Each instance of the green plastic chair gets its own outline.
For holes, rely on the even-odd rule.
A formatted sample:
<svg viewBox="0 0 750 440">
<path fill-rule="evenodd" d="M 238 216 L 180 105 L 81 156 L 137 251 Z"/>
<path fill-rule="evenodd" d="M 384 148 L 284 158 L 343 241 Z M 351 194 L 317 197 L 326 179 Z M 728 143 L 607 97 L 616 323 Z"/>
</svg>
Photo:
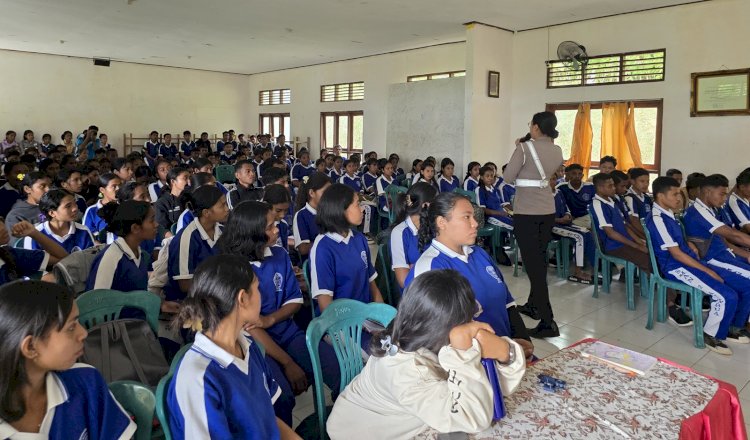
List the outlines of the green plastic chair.
<svg viewBox="0 0 750 440">
<path fill-rule="evenodd" d="M 391 258 L 389 246 L 388 244 L 379 244 L 376 257 L 376 270 L 379 279 L 382 278 L 382 282 L 380 284 L 382 287 L 381 292 L 384 302 L 397 308 L 398 301 L 394 293 L 395 281 L 395 277 L 393 272 L 391 269 Z"/>
<path fill-rule="evenodd" d="M 152 390 L 140 383 L 135 381 L 116 381 L 109 384 L 109 388 L 115 398 L 126 411 L 134 417 L 137 428 L 134 438 L 136 440 L 148 440 L 152 438 L 153 423 L 156 405 L 156 399 Z"/>
<path fill-rule="evenodd" d="M 594 299 L 599 297 L 599 286 L 598 279 L 600 271 L 599 264 L 601 260 L 601 271 L 603 279 L 602 283 L 602 287 L 605 293 L 610 293 L 611 279 L 611 264 L 617 264 L 625 267 L 626 273 L 626 284 L 627 308 L 630 310 L 635 310 L 634 280 L 636 266 L 632 263 L 624 259 L 605 254 L 602 248 L 598 233 L 599 226 L 591 204 L 588 209 L 591 220 L 593 238 L 596 245 L 596 249 L 593 270 L 594 291 L 593 295 Z M 641 285 L 647 284 L 647 280 L 641 279 Z M 645 272 L 641 277 L 645 276 Z"/>
<path fill-rule="evenodd" d="M 87 329 L 106 322 L 118 319 L 123 308 L 136 308 L 142 310 L 146 316 L 146 320 L 154 333 L 158 335 L 158 319 L 160 311 L 161 298 L 153 293 L 146 291 L 139 291 L 123 292 L 107 289 L 96 289 L 81 294 L 76 300 L 79 310 L 79 322 Z"/>
<path fill-rule="evenodd" d="M 16 239 L 13 244 L 13 248 L 18 248 L 20 249 L 24 247 L 23 243 L 24 239 L 24 237 L 23 237 Z"/>
<path fill-rule="evenodd" d="M 315 404 L 321 440 L 327 439 L 325 425 L 327 417 L 323 388 L 324 384 L 319 354 L 319 345 L 324 336 L 329 336 L 338 360 L 341 374 L 341 379 L 339 392 L 342 392 L 345 388 L 363 368 L 361 345 L 362 324 L 366 320 L 376 321 L 384 326 L 388 325 L 396 314 L 396 309 L 386 304 L 376 303 L 364 303 L 349 299 L 339 299 L 333 301 L 323 312 L 320 317 L 313 320 L 309 325 L 306 332 L 306 342 L 312 363 L 314 376 Z"/>
<path fill-rule="evenodd" d="M 394 203 L 399 193 L 405 193 L 409 190 L 406 187 L 397 185 L 395 183 L 388 186 L 385 190 L 386 194 L 386 198 L 389 208 L 387 215 L 390 226 L 395 222 L 395 214 Z"/>
<path fill-rule="evenodd" d="M 453 190 L 454 194 L 455 193 L 461 194 L 470 199 L 471 202 L 475 204 L 477 203 L 476 197 L 476 193 L 462 189 L 461 187 L 458 187 Z"/>
<path fill-rule="evenodd" d="M 217 181 L 221 183 L 235 183 L 234 165 L 219 165 L 214 169 L 214 173 Z"/>
<path fill-rule="evenodd" d="M 645 224 L 645 220 L 641 218 L 641 222 L 646 237 L 652 269 L 652 274 L 648 282 L 648 311 L 646 328 L 650 330 L 654 327 L 654 296 L 656 296 L 656 301 L 658 309 L 658 314 L 657 319 L 661 322 L 666 321 L 666 290 L 669 288 L 679 291 L 685 292 L 690 295 L 694 334 L 694 345 L 698 348 L 705 348 L 705 344 L 703 336 L 703 319 L 701 306 L 704 293 L 698 289 L 683 283 L 670 280 L 663 278 L 656 260 L 650 233 Z M 683 295 L 683 307 L 685 304 L 686 295 Z"/>
<path fill-rule="evenodd" d="M 177 224 L 176 222 L 172 224 L 170 228 L 170 232 L 171 232 L 173 236 L 177 234 Z"/>
<path fill-rule="evenodd" d="M 310 297 L 311 309 L 311 313 L 313 320 L 316 316 L 315 307 L 315 301 L 312 297 L 312 292 L 310 280 L 310 259 L 308 258 L 303 264 L 302 270 L 304 279 L 308 289 L 308 293 Z"/>
<path fill-rule="evenodd" d="M 158 383 L 156 391 L 156 414 L 160 422 L 166 440 L 171 440 L 172 438 L 168 422 L 169 418 L 169 414 L 166 401 L 167 397 L 166 393 L 170 383 L 173 378 L 176 368 L 179 364 L 187 351 L 192 347 L 192 342 L 182 347 L 177 353 L 173 359 L 168 372 Z"/>
</svg>

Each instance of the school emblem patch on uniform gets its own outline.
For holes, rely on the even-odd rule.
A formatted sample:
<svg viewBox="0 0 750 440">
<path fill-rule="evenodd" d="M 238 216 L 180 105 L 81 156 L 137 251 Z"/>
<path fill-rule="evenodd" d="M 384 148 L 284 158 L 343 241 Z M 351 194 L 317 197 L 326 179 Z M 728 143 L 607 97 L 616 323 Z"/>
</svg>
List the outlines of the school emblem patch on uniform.
<svg viewBox="0 0 750 440">
<path fill-rule="evenodd" d="M 587 193 L 583 193 L 581 196 L 581 197 L 583 200 L 588 202 L 591 198 L 589 194 Z"/>
<path fill-rule="evenodd" d="M 283 276 L 278 272 L 276 272 L 273 277 L 274 286 L 276 291 L 279 292 L 282 290 L 283 280 Z"/>
<path fill-rule="evenodd" d="M 368 266 L 368 262 L 367 255 L 365 251 L 362 251 L 360 255 L 362 260 L 364 264 L 364 267 L 367 268 Z"/>
<path fill-rule="evenodd" d="M 493 267 L 494 266 L 488 265 L 490 266 L 486 266 L 486 272 L 494 279 L 499 283 L 503 283 L 502 282 L 500 278 Z"/>
</svg>

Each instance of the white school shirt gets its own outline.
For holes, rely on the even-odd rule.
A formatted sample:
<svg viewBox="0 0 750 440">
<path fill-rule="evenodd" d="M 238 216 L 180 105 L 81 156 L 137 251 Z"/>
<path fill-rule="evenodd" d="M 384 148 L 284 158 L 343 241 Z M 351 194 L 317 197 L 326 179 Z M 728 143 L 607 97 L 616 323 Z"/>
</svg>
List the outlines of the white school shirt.
<svg viewBox="0 0 750 440">
<path fill-rule="evenodd" d="M 473 339 L 471 347 L 466 350 L 458 350 L 450 346 L 442 347 L 437 355 L 425 349 L 409 352 L 399 351 L 394 356 L 371 357 L 361 372 L 346 388 L 337 399 L 327 423 L 327 432 L 332 440 L 411 439 L 429 427 L 443 433 L 454 432 L 477 433 L 489 427 L 493 417 L 493 391 L 481 361 L 480 343 Z M 516 354 L 514 362 L 507 366 L 494 362 L 503 395 L 510 395 L 517 387 L 525 373 L 525 357 L 522 348 L 509 338 L 504 337 Z"/>
</svg>

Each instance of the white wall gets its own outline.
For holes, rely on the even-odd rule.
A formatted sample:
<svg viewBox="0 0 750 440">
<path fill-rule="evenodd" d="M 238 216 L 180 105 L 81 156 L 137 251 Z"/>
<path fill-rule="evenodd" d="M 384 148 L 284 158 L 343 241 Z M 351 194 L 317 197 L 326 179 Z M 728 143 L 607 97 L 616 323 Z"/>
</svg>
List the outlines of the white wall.
<svg viewBox="0 0 750 440">
<path fill-rule="evenodd" d="M 258 113 L 291 113 L 291 137 L 311 138 L 313 157 L 317 157 L 320 146 L 320 112 L 364 110 L 364 151 L 373 150 L 382 155 L 386 150 L 386 131 L 387 125 L 388 89 L 391 84 L 405 82 L 409 75 L 465 69 L 465 44 L 463 42 L 321 65 L 253 75 L 249 79 L 249 127 L 257 127 Z M 365 85 L 365 99 L 360 101 L 320 103 L 320 85 L 364 81 Z M 291 105 L 258 106 L 258 94 L 260 90 L 291 88 Z"/>
<path fill-rule="evenodd" d="M 686 173 L 696 171 L 725 173 L 731 178 L 750 164 L 750 116 L 702 117 L 690 118 L 690 73 L 697 72 L 750 67 L 750 50 L 747 46 L 750 36 L 747 20 L 750 15 L 750 0 L 718 0 L 554 27 L 549 30 L 550 51 L 554 54 L 559 42 L 570 40 L 583 44 L 591 55 L 666 48 L 666 76 L 664 82 L 572 88 L 547 90 L 544 61 L 548 58 L 548 34 L 546 29 L 518 33 L 515 38 L 513 56 L 514 72 L 511 135 L 527 132 L 526 125 L 533 113 L 544 110 L 546 103 L 664 98 L 661 171 L 675 167 Z"/>
<path fill-rule="evenodd" d="M 24 129 L 33 129 L 39 142 L 43 133 L 52 133 L 53 142 L 59 142 L 62 131 L 69 130 L 76 134 L 89 125 L 97 125 L 102 133 L 108 133 L 110 143 L 120 150 L 125 132 L 141 138 L 152 130 L 175 133 L 188 129 L 192 131 L 207 131 L 212 135 L 231 128 L 243 131 L 247 117 L 247 76 L 114 62 L 108 67 L 94 66 L 92 60 L 0 50 L 0 131 L 15 130 L 20 138 Z M 256 130 L 255 122 L 250 128 Z"/>
<path fill-rule="evenodd" d="M 390 85 L 387 112 L 387 154 L 395 152 L 401 157 L 400 167 L 408 171 L 414 158 L 423 158 L 432 155 L 439 161 L 445 157 L 451 157 L 455 162 L 457 173 L 463 168 L 462 155 L 464 144 L 464 112 L 465 78 L 448 78 L 435 80 L 396 84 Z"/>
</svg>

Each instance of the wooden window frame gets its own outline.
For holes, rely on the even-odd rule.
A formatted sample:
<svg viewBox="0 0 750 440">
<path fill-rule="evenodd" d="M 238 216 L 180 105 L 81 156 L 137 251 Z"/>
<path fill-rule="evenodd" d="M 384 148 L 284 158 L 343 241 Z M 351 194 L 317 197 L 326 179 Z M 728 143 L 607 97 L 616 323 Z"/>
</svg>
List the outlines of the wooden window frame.
<svg viewBox="0 0 750 440">
<path fill-rule="evenodd" d="M 338 102 L 355 101 L 365 100 L 364 92 L 365 93 L 365 81 L 355 81 L 353 82 L 348 82 L 332 84 L 326 84 L 320 86 L 320 102 L 324 103 Z M 347 99 L 337 99 L 336 87 L 343 85 L 349 85 L 349 91 Z M 329 101 L 324 100 L 325 93 L 324 91 L 326 87 L 334 87 L 334 99 Z M 362 98 L 353 98 L 353 86 L 357 84 L 362 84 Z"/>
<path fill-rule="evenodd" d="M 656 99 L 652 100 L 646 100 L 632 101 L 636 108 L 657 108 L 656 127 L 654 153 L 654 165 L 649 165 L 644 164 L 644 168 L 650 172 L 661 173 L 661 151 L 662 141 L 663 119 L 663 99 Z M 546 103 L 546 110 L 553 113 L 558 110 L 577 110 L 580 103 Z M 613 103 L 622 101 L 601 101 L 597 102 L 585 102 L 591 105 L 591 109 L 601 109 L 603 104 Z M 591 169 L 599 169 L 599 161 L 591 160 Z"/>
<path fill-rule="evenodd" d="M 465 74 L 459 76 L 465 76 L 467 70 L 459 70 L 455 71 L 438 72 L 434 73 L 424 74 L 411 75 L 407 76 L 407 82 L 419 82 L 414 80 L 414 78 L 422 77 L 426 77 L 425 81 L 426 80 L 434 80 L 433 76 L 445 75 L 449 75 L 449 78 L 454 78 L 457 74 L 461 73 Z"/>
<path fill-rule="evenodd" d="M 279 125 L 280 133 L 274 133 L 274 137 L 284 133 L 284 118 L 289 116 L 291 124 L 291 113 L 261 113 L 258 118 L 259 124 L 259 128 L 258 133 L 265 134 L 269 134 L 263 132 L 263 118 L 266 117 L 274 118 L 275 117 L 279 117 L 280 119 Z M 291 136 L 291 130 L 290 133 Z"/>
<path fill-rule="evenodd" d="M 259 106 L 280 105 L 286 105 L 291 104 L 291 89 L 272 89 L 268 90 L 263 90 L 259 91 Z M 280 102 L 275 105 L 272 101 L 272 96 L 273 92 L 280 92 Z M 268 103 L 263 103 L 263 96 L 264 92 L 269 94 L 269 99 Z M 284 92 L 288 92 L 289 96 L 289 101 L 284 103 Z"/>
<path fill-rule="evenodd" d="M 585 87 L 628 84 L 634 84 L 648 82 L 657 82 L 664 81 L 666 77 L 666 69 L 667 65 L 666 61 L 667 55 L 665 48 L 630 52 L 599 55 L 589 58 L 589 61 L 604 58 L 619 57 L 619 63 L 618 67 L 619 73 L 619 77 L 617 81 L 602 83 L 594 83 L 588 84 L 585 82 L 587 66 L 582 66 L 580 72 L 582 81 L 578 84 L 562 85 L 556 86 L 551 84 L 551 63 L 560 63 L 564 60 L 551 60 L 547 66 L 546 83 L 546 89 L 552 89 L 578 87 Z M 644 54 L 657 53 L 660 52 L 663 54 L 662 79 L 647 80 L 629 81 L 624 80 L 623 63 L 623 59 L 628 56 Z"/>
<path fill-rule="evenodd" d="M 364 131 L 364 111 L 358 110 L 360 111 L 348 111 L 326 112 L 321 112 L 320 117 L 320 141 L 321 149 L 325 148 L 329 152 L 335 145 L 340 144 L 338 137 L 339 129 L 339 117 L 346 116 L 349 118 L 349 125 L 350 129 L 347 132 L 347 149 L 342 151 L 347 153 L 347 157 L 351 157 L 351 154 L 358 153 L 363 154 L 364 144 L 361 149 L 353 149 L 353 142 L 354 132 L 352 128 L 354 116 L 363 116 L 363 133 Z M 333 130 L 334 134 L 334 138 L 329 144 L 326 139 L 325 118 L 330 116 L 334 118 L 334 126 Z"/>
</svg>

